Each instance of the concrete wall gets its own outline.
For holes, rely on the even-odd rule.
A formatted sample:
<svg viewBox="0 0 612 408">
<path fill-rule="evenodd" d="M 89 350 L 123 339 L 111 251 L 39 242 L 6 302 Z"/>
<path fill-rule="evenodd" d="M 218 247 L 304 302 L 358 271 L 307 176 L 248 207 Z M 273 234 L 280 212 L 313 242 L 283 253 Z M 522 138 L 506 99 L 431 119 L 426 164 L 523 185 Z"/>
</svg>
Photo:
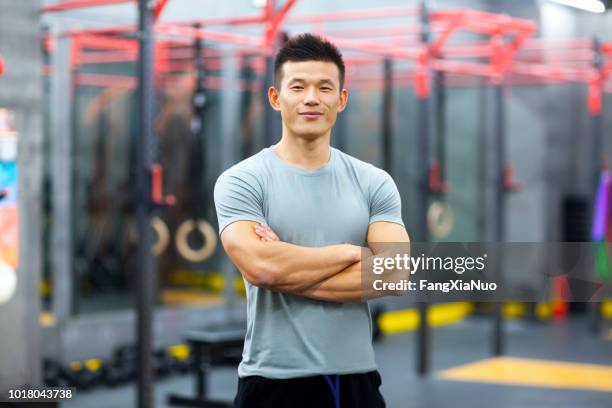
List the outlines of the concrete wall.
<svg viewBox="0 0 612 408">
<path fill-rule="evenodd" d="M 0 106 L 15 110 L 17 115 L 19 183 L 20 241 L 20 262 L 18 270 L 18 284 L 15 294 L 8 303 L 0 305 L 0 393 L 9 388 L 26 384 L 37 384 L 41 377 L 39 313 L 40 306 L 39 283 L 41 268 L 41 222 L 42 124 L 41 105 L 42 89 L 41 74 L 42 70 L 40 46 L 39 1 L 24 1 L 0 0 L 0 51 L 5 61 L 5 74 L 0 80 Z"/>
</svg>

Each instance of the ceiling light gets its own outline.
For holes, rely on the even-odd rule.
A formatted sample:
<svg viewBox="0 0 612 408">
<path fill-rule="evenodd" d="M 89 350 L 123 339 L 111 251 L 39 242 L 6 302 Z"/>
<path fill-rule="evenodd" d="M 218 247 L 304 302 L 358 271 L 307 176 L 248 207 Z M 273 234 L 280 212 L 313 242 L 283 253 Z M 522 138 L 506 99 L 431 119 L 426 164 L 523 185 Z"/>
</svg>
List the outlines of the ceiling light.
<svg viewBox="0 0 612 408">
<path fill-rule="evenodd" d="M 604 3 L 600 0 L 550 0 L 552 2 L 568 6 L 595 13 L 602 13 L 606 11 L 606 7 Z"/>
</svg>

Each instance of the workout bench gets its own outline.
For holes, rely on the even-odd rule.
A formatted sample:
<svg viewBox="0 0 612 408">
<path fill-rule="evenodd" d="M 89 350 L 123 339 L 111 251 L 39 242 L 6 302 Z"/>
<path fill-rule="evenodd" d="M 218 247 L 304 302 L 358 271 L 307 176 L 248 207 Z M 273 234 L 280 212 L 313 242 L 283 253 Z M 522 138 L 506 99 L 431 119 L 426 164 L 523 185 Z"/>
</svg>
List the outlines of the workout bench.
<svg viewBox="0 0 612 408">
<path fill-rule="evenodd" d="M 207 373 L 212 366 L 229 365 L 237 365 L 240 361 L 246 330 L 246 323 L 240 324 L 209 326 L 201 330 L 192 330 L 185 333 L 184 338 L 191 348 L 196 372 L 195 377 L 196 397 L 188 397 L 172 394 L 168 398 L 169 406 L 181 406 L 215 408 L 229 408 L 233 406 L 232 402 L 214 401 L 207 399 Z"/>
</svg>

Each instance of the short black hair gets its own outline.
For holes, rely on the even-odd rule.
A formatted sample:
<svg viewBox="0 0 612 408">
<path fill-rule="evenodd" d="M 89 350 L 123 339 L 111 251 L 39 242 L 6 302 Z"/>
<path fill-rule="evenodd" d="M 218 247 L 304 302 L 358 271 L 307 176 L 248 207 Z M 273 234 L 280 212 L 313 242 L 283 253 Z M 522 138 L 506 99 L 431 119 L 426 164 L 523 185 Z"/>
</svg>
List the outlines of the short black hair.
<svg viewBox="0 0 612 408">
<path fill-rule="evenodd" d="M 274 63 L 274 84 L 277 89 L 280 88 L 280 84 L 282 76 L 282 67 L 285 62 L 292 62 L 315 61 L 332 62 L 338 67 L 340 84 L 341 90 L 344 86 L 345 72 L 345 66 L 342 55 L 335 45 L 319 36 L 309 33 L 305 33 L 293 37 L 286 41 L 277 54 Z"/>
</svg>

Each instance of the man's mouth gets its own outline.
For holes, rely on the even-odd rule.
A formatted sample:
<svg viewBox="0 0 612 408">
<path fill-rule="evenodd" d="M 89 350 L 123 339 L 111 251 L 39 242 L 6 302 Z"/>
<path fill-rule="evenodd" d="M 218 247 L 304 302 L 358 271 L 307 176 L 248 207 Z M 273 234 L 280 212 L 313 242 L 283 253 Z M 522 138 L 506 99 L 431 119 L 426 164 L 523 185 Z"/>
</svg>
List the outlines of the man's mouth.
<svg viewBox="0 0 612 408">
<path fill-rule="evenodd" d="M 317 112 L 302 112 L 298 114 L 305 119 L 313 120 L 317 119 L 322 116 L 323 116 L 323 113 Z"/>
</svg>

